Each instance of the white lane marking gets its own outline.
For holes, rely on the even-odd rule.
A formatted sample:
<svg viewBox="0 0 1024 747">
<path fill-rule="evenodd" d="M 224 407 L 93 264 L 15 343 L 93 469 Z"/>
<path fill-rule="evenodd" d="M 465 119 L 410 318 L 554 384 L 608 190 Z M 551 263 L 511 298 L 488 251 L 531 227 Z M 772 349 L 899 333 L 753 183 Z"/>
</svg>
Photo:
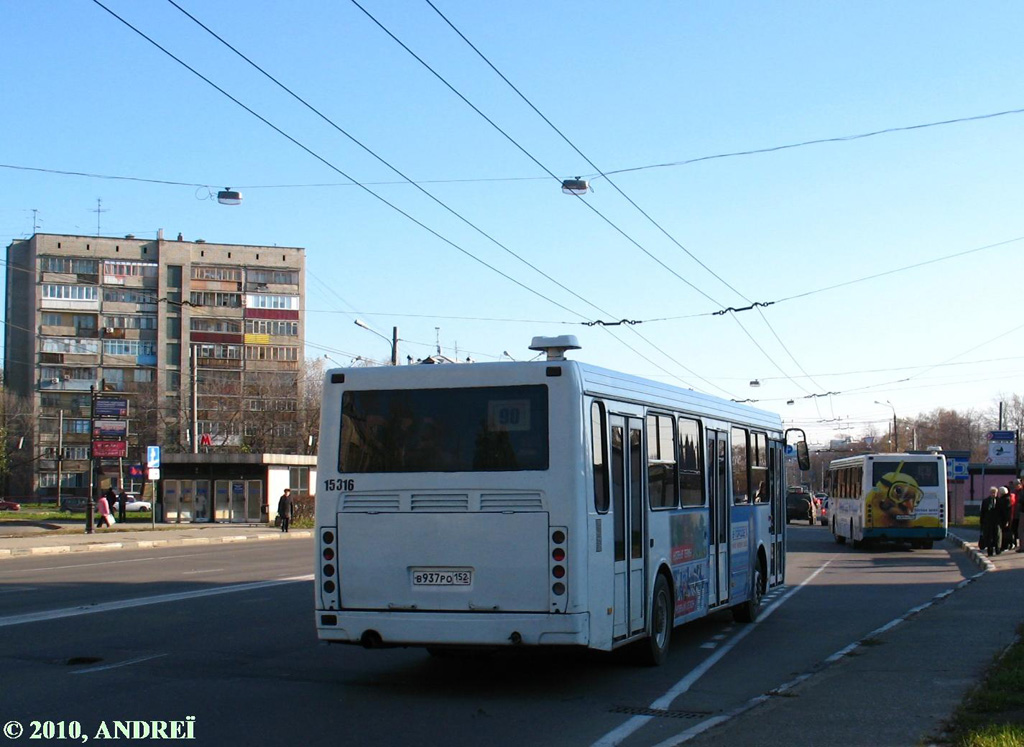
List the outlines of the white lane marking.
<svg viewBox="0 0 1024 747">
<path fill-rule="evenodd" d="M 962 589 L 982 576 L 987 570 L 983 570 L 977 574 L 961 581 L 955 587 L 936 594 L 930 601 L 909 610 L 902 616 L 875 629 L 859 640 L 852 643 L 825 659 L 821 667 L 816 667 L 814 671 L 804 673 L 775 689 L 766 695 L 756 696 L 733 710 L 702 722 L 654 746 L 655 747 L 677 747 L 713 727 L 739 716 L 775 695 L 781 694 L 810 678 L 822 668 L 829 666 L 855 651 L 867 641 L 892 628 Z"/>
<path fill-rule="evenodd" d="M 705 649 L 713 649 L 717 648 L 718 644 L 713 642 L 709 642 L 707 643 L 701 644 L 700 648 Z"/>
<path fill-rule="evenodd" d="M 190 553 L 188 554 L 176 555 L 157 557 L 148 557 L 107 561 L 91 563 L 82 563 L 70 565 L 48 567 L 27 569 L 5 572 L 11 574 L 28 573 L 81 568 L 116 564 L 131 563 L 158 560 L 166 560 L 179 558 L 207 556 L 205 553 Z"/>
<path fill-rule="evenodd" d="M 834 555 L 799 585 L 791 589 L 761 613 L 756 621 L 744 627 L 732 638 L 679 681 L 662 696 L 648 706 L 653 709 L 667 710 L 675 699 L 684 693 L 746 637 L 760 624 L 787 601 L 828 567 L 838 556 Z M 649 722 L 654 716 L 634 716 L 593 743 L 592 747 L 612 747 L 621 743 Z"/>
<path fill-rule="evenodd" d="M 6 588 L 0 589 L 0 594 L 33 591 L 38 590 L 38 587 L 15 586 L 15 587 Z"/>
<path fill-rule="evenodd" d="M 193 575 L 209 573 L 220 572 L 226 570 L 223 568 L 218 568 L 216 569 L 206 569 L 183 572 L 182 575 Z"/>
<path fill-rule="evenodd" d="M 85 607 L 67 608 L 27 614 L 0 617 L 0 628 L 29 623 L 52 620 L 163 603 L 180 601 L 209 596 L 246 591 L 302 581 L 311 581 L 314 577 L 312 573 L 304 576 L 291 577 L 273 580 L 247 583 L 215 588 L 129 599 L 97 604 Z"/>
<path fill-rule="evenodd" d="M 168 654 L 157 654 L 155 655 L 145 656 L 125 661 L 107 665 L 100 665 L 83 669 L 75 670 L 70 673 L 75 675 L 91 673 L 119 668 L 166 656 Z"/>
</svg>

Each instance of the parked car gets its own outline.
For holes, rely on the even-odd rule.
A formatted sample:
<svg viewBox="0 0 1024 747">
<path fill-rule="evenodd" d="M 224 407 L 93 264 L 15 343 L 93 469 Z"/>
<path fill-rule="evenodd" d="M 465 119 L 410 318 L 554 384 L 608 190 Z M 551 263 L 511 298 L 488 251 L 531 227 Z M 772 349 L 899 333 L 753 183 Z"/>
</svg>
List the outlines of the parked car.
<svg viewBox="0 0 1024 747">
<path fill-rule="evenodd" d="M 88 499 L 86 497 L 78 496 L 70 496 L 60 498 L 60 510 L 72 512 L 85 512 Z"/>
<path fill-rule="evenodd" d="M 794 519 L 798 520 L 803 519 L 808 521 L 810 525 L 814 525 L 816 521 L 816 500 L 812 493 L 801 490 L 790 489 L 786 495 L 786 519 L 787 523 Z"/>
<path fill-rule="evenodd" d="M 19 511 L 21 508 L 20 504 L 16 502 L 4 499 L 0 499 L 0 511 L 8 510 L 11 511 Z"/>
<path fill-rule="evenodd" d="M 125 506 L 125 512 L 140 511 L 152 511 L 152 505 L 150 501 L 141 500 L 137 494 L 131 493 L 126 494 L 127 500 Z M 111 509 L 114 511 L 120 511 L 120 500 L 115 500 Z"/>
<path fill-rule="evenodd" d="M 827 493 L 823 492 L 818 492 L 814 494 L 818 502 L 818 515 L 819 521 L 822 526 L 827 526 L 829 521 L 829 497 Z"/>
</svg>

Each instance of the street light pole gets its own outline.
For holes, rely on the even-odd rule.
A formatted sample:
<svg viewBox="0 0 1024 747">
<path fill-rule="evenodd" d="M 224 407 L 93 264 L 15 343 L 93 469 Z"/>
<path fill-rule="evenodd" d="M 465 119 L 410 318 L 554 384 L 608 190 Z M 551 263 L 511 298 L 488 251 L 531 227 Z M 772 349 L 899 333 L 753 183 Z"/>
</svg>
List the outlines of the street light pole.
<svg viewBox="0 0 1024 747">
<path fill-rule="evenodd" d="M 358 326 L 384 339 L 390 343 L 391 347 L 391 366 L 398 366 L 398 327 L 394 325 L 391 339 L 373 329 L 362 320 L 357 319 L 353 322 Z"/>
<path fill-rule="evenodd" d="M 893 448 L 893 452 L 899 452 L 898 445 L 897 418 L 895 407 L 888 401 L 885 402 L 875 401 L 875 404 L 889 406 L 893 411 L 893 437 L 892 442 Z"/>
</svg>

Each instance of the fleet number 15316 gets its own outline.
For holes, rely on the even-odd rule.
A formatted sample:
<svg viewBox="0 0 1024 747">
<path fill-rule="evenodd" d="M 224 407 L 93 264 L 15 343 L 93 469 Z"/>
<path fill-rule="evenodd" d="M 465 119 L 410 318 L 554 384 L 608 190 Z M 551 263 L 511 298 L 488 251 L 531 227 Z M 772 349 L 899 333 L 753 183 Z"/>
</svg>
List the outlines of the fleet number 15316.
<svg viewBox="0 0 1024 747">
<path fill-rule="evenodd" d="M 354 491 L 354 479 L 324 479 L 324 485 L 325 491 Z"/>
</svg>

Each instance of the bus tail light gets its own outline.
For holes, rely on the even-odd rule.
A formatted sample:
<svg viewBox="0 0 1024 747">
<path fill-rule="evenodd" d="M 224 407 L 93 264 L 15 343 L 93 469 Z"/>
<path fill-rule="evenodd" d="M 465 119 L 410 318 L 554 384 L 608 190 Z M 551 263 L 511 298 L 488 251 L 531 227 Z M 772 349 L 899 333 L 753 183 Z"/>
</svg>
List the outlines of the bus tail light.
<svg viewBox="0 0 1024 747">
<path fill-rule="evenodd" d="M 551 584 L 549 597 L 551 611 L 557 613 L 563 613 L 567 611 L 568 546 L 567 529 L 563 527 L 550 527 L 549 532 L 549 567 Z"/>
<path fill-rule="evenodd" d="M 335 580 L 336 574 L 340 575 L 336 562 L 337 553 L 336 546 L 336 530 L 332 527 L 324 527 L 320 529 L 319 542 L 319 560 L 318 579 L 321 583 L 320 592 L 322 596 L 324 608 L 329 609 L 340 609 L 339 587 Z"/>
</svg>

